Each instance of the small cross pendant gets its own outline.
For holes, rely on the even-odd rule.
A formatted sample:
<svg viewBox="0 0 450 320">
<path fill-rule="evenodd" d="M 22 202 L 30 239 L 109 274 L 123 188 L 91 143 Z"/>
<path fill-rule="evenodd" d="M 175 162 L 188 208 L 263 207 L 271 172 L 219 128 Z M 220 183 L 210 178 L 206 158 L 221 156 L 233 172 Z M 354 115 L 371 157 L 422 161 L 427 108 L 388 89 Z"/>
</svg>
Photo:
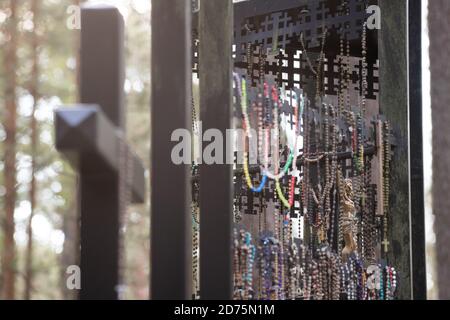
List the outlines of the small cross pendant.
<svg viewBox="0 0 450 320">
<path fill-rule="evenodd" d="M 387 239 L 384 239 L 381 243 L 384 247 L 384 251 L 385 253 L 388 252 L 388 247 L 390 243 Z"/>
</svg>

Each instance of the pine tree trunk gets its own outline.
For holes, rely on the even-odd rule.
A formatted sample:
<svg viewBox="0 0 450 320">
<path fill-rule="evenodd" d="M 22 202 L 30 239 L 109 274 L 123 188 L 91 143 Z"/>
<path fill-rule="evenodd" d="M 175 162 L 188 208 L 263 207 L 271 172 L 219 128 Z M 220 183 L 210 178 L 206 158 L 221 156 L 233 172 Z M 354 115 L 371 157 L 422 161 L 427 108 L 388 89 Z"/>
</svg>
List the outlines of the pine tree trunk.
<svg viewBox="0 0 450 320">
<path fill-rule="evenodd" d="M 31 213 L 28 221 L 27 232 L 28 239 L 26 255 L 25 276 L 25 283 L 24 300 L 30 300 L 32 293 L 33 271 L 33 236 L 32 221 L 35 213 L 36 203 L 36 179 L 35 179 L 38 136 L 38 126 L 35 114 L 39 99 L 39 56 L 38 47 L 39 43 L 37 31 L 39 8 L 39 0 L 32 0 L 32 6 L 34 30 L 32 36 L 32 54 L 33 64 L 30 87 L 30 93 L 33 98 L 33 106 L 31 118 L 31 157 L 32 161 L 31 166 L 31 171 L 30 192 L 29 196 L 31 207 Z"/>
<path fill-rule="evenodd" d="M 68 289 L 66 285 L 67 274 L 66 273 L 67 267 L 71 265 L 79 265 L 79 245 L 78 232 L 79 228 L 77 212 L 77 203 L 76 199 L 73 199 L 71 204 L 66 212 L 64 212 L 63 227 L 63 231 L 65 235 L 65 238 L 63 246 L 63 251 L 61 255 L 60 261 L 61 267 L 60 273 L 61 279 L 61 286 L 62 298 L 65 300 L 73 300 L 77 298 L 78 292 Z"/>
<path fill-rule="evenodd" d="M 66 300 L 72 300 L 77 298 L 78 292 L 69 290 L 66 285 L 66 280 L 67 276 L 66 271 L 67 267 L 71 265 L 79 265 L 79 228 L 78 203 L 78 198 L 71 199 L 72 202 L 63 216 L 63 224 L 62 228 L 65 236 L 63 247 L 63 251 L 60 260 L 60 267 L 61 288 L 62 298 Z M 75 52 L 76 66 L 74 79 L 77 83 L 75 95 L 76 101 L 79 101 L 79 83 L 80 57 L 79 53 L 80 45 L 80 32 L 76 30 L 73 30 L 74 36 L 73 52 Z M 73 5 L 80 6 L 83 1 L 81 0 L 73 0 Z M 78 181 L 74 181 L 74 189 L 78 191 Z"/>
<path fill-rule="evenodd" d="M 450 194 L 450 120 L 450 93 L 448 89 L 450 78 L 450 71 L 448 67 L 450 52 L 450 22 L 448 15 L 450 4 L 449 0 L 430 0 L 429 5 L 429 13 L 428 22 L 430 41 L 431 98 L 432 102 L 433 144 L 433 211 L 435 215 L 436 245 L 439 299 L 450 300 L 450 252 L 449 248 L 450 236 Z"/>
<path fill-rule="evenodd" d="M 15 250 L 14 233 L 15 229 L 14 214 L 16 199 L 16 114 L 16 90 L 17 44 L 17 39 L 18 35 L 17 28 L 17 0 L 9 0 L 9 6 L 11 11 L 11 15 L 8 19 L 6 30 L 6 34 L 9 39 L 4 46 L 5 56 L 3 63 L 3 67 L 5 71 L 5 77 L 6 81 L 4 95 L 6 109 L 4 123 L 4 127 L 6 134 L 6 138 L 4 142 L 4 182 L 5 186 L 4 209 L 5 216 L 3 225 L 4 239 L 2 257 L 2 269 L 1 271 L 3 279 L 2 290 L 2 297 L 9 300 L 15 298 L 15 281 L 16 269 Z"/>
</svg>

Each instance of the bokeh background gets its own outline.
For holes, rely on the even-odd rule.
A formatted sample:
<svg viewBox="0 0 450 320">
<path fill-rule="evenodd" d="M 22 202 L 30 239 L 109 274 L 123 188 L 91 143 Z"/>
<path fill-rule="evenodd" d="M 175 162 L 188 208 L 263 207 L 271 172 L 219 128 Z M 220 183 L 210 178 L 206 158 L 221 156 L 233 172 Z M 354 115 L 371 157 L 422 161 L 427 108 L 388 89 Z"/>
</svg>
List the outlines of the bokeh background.
<svg viewBox="0 0 450 320">
<path fill-rule="evenodd" d="M 66 289 L 66 267 L 78 263 L 76 207 L 77 178 L 75 173 L 54 148 L 53 111 L 59 106 L 77 102 L 76 70 L 79 46 L 79 30 L 68 28 L 67 22 L 72 12 L 69 8 L 84 1 L 64 0 L 0 0 L 0 254 L 1 267 L 0 276 L 0 299 L 73 299 L 75 293 Z M 150 1 L 134 0 L 116 1 L 89 1 L 116 5 L 123 15 L 126 23 L 126 77 L 125 88 L 127 95 L 128 138 L 134 149 L 147 165 L 149 156 L 150 46 Z M 124 299 L 148 299 L 149 252 L 149 210 L 147 205 L 129 208 L 126 216 L 125 261 L 125 286 Z M 16 170 L 16 178 L 12 185 L 14 193 L 6 180 L 11 178 L 12 167 L 6 164 L 7 157 L 13 157 Z M 17 128 L 11 128 L 11 116 L 16 110 Z M 14 272 L 8 272 L 4 267 L 6 263 L 12 263 Z M 9 212 L 7 202 L 15 202 L 13 213 Z M 16 136 L 13 141 L 6 139 L 8 130 Z M 14 242 L 7 241 L 12 232 Z M 11 214 L 14 229 L 8 228 L 11 224 Z M 14 290 L 7 289 L 13 283 Z"/>
</svg>

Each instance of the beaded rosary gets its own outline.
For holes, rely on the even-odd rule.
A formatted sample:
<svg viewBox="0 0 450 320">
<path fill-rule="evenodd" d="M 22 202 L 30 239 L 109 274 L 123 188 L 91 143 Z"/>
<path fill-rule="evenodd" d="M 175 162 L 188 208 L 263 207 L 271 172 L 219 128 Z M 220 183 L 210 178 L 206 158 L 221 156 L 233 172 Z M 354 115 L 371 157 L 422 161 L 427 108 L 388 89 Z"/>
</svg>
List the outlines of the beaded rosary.
<svg viewBox="0 0 450 320">
<path fill-rule="evenodd" d="M 390 224 L 394 217 L 390 214 L 390 175 L 392 158 L 391 139 L 391 125 L 383 115 L 374 115 L 373 104 L 369 103 L 369 71 L 367 38 L 370 32 L 364 22 L 361 31 L 359 58 L 352 57 L 354 43 L 346 25 L 336 36 L 337 48 L 336 59 L 331 63 L 336 68 L 330 68 L 330 57 L 325 52 L 329 26 L 322 26 L 316 61 L 311 62 L 305 42 L 309 41 L 300 32 L 301 63 L 306 62 L 307 75 L 300 75 L 299 88 L 285 87 L 283 56 L 289 54 L 289 47 L 279 51 L 276 38 L 272 52 L 256 40 L 245 40 L 244 62 L 234 73 L 235 100 L 243 131 L 243 161 L 235 176 L 235 184 L 241 186 L 235 196 L 233 211 L 235 225 L 234 246 L 234 300 L 395 300 L 397 295 L 399 272 L 390 263 L 389 248 Z M 198 290 L 198 208 L 194 205 L 192 210 L 194 237 L 194 279 L 196 291 Z M 349 6 L 341 5 L 342 14 L 349 15 Z M 334 94 L 329 88 L 334 76 Z M 257 159 L 256 165 L 250 159 Z M 256 149 L 256 157 L 251 153 Z"/>
<path fill-rule="evenodd" d="M 373 222 L 367 219 L 373 203 L 368 194 L 368 185 L 372 182 L 370 158 L 365 155 L 363 134 L 364 134 L 363 112 L 356 114 L 346 106 L 340 113 L 348 127 L 347 134 L 342 135 L 339 122 L 339 109 L 328 103 L 321 103 L 322 125 L 318 126 L 324 133 L 319 135 L 309 125 L 317 115 L 303 94 L 291 93 L 292 104 L 287 103 L 282 90 L 264 83 L 258 87 L 248 87 L 245 79 L 236 73 L 234 79 L 242 113 L 242 124 L 245 133 L 243 173 L 247 188 L 255 193 L 262 193 L 266 187 L 273 186 L 276 197 L 272 198 L 280 204 L 281 208 L 292 209 L 295 202 L 295 187 L 299 187 L 299 216 L 306 214 L 307 242 L 303 242 L 299 251 L 292 233 L 292 222 L 289 211 L 274 211 L 274 237 L 267 233 L 267 225 L 260 225 L 260 231 L 266 234 L 252 247 L 250 233 L 235 244 L 237 249 L 235 269 L 240 271 L 235 280 L 235 299 L 246 299 L 278 300 L 287 299 L 346 299 L 351 300 L 374 299 L 394 299 L 397 286 L 395 268 L 388 266 L 378 266 L 385 271 L 377 273 L 378 285 L 376 290 L 367 289 L 370 276 L 363 261 L 374 262 Z M 284 164 L 280 170 L 280 117 L 288 107 L 292 109 L 293 143 Z M 382 193 L 385 197 L 382 204 L 384 211 L 388 212 L 390 147 L 390 127 L 388 122 L 383 122 L 383 173 Z M 259 169 L 262 178 L 259 186 L 253 186 L 248 159 L 248 139 L 257 138 L 258 159 L 262 160 Z M 338 159 L 338 147 L 342 148 L 348 140 L 355 176 L 351 179 L 344 179 L 344 170 Z M 257 115 L 256 137 L 252 136 L 248 105 L 252 105 L 252 109 Z M 348 253 L 341 257 L 339 253 L 345 239 L 353 239 Z M 325 185 L 314 185 L 311 164 L 313 164 L 315 174 Z M 346 210 L 361 212 L 361 222 L 349 215 Z M 287 181 L 288 199 L 283 194 L 282 181 Z M 311 142 L 318 143 L 322 138 L 323 150 L 316 146 L 311 150 Z M 383 234 L 386 241 L 387 215 L 383 219 Z M 303 152 L 298 152 L 298 140 L 303 139 Z M 354 192 L 346 196 L 346 190 L 354 184 Z M 273 163 L 273 173 L 269 169 L 269 156 Z M 337 232 L 337 247 L 335 248 L 335 228 Z M 247 93 L 252 90 L 251 97 L 256 97 L 254 102 Z M 256 292 L 252 283 L 259 283 Z M 320 168 L 324 165 L 323 177 Z M 338 204 L 343 199 L 348 199 L 344 203 Z M 253 277 L 257 277 L 258 281 L 254 282 Z"/>
</svg>

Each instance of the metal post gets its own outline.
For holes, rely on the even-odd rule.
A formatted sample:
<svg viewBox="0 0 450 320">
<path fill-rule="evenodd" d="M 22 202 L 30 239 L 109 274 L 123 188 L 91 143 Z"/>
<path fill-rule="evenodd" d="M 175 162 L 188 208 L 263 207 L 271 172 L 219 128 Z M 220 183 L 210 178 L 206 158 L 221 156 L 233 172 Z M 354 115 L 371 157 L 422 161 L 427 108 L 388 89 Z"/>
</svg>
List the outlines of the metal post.
<svg viewBox="0 0 450 320">
<path fill-rule="evenodd" d="M 426 297 L 425 273 L 423 181 L 422 162 L 421 89 L 421 43 L 420 39 L 421 25 L 420 1 L 413 0 L 405 1 L 380 0 L 381 14 L 381 30 L 379 30 L 380 88 L 380 110 L 390 120 L 396 144 L 393 154 L 391 173 L 391 190 L 395 190 L 391 197 L 389 217 L 389 223 L 391 244 L 387 257 L 388 263 L 396 267 L 399 272 L 399 299 L 422 299 Z"/>
<path fill-rule="evenodd" d="M 177 129 L 191 129 L 191 114 L 190 110 L 192 73 L 191 66 L 191 2 L 183 0 L 153 0 L 152 5 L 152 69 L 151 128 L 152 132 L 151 143 L 151 261 L 151 299 L 190 299 L 192 292 L 192 258 L 190 200 L 191 196 L 190 173 L 190 165 L 175 165 L 171 158 L 172 148 L 179 142 L 171 142 L 172 132 Z"/>
<path fill-rule="evenodd" d="M 409 46 L 409 108 L 410 160 L 411 226 L 411 256 L 412 261 L 411 265 L 412 273 L 412 295 L 414 300 L 425 300 L 427 296 L 425 242 L 425 221 L 424 188 L 423 153 L 422 107 L 422 35 L 422 15 L 421 1 L 417 0 L 408 1 L 409 28 L 408 32 Z"/>
<path fill-rule="evenodd" d="M 232 214 L 233 192 L 232 165 L 225 164 L 201 165 L 200 166 L 200 295 L 201 299 L 232 299 L 232 238 Z M 204 133 L 209 129 L 218 129 L 224 138 L 223 150 L 226 150 L 226 130 L 232 128 L 232 59 L 231 54 L 233 35 L 233 5 L 231 0 L 210 0 L 201 2 L 200 11 L 200 47 L 199 54 L 201 58 L 199 73 L 200 83 L 200 99 L 201 117 Z M 227 156 L 224 151 L 224 164 Z"/>
</svg>

